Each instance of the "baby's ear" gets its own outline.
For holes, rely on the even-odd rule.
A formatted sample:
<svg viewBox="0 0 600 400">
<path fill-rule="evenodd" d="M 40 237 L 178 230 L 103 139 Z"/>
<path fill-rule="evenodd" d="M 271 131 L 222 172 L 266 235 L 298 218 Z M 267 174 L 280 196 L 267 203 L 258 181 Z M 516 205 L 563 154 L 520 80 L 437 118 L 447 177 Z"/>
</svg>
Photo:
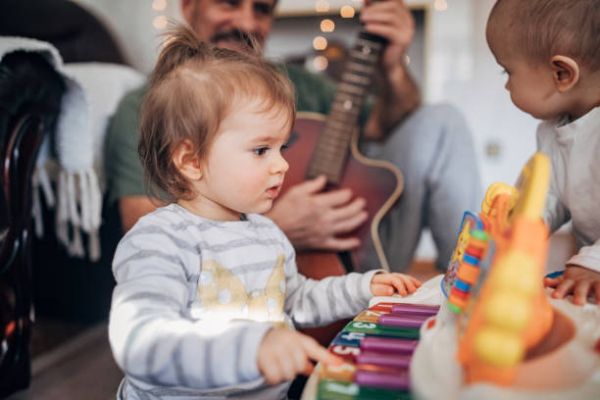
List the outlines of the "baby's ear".
<svg viewBox="0 0 600 400">
<path fill-rule="evenodd" d="M 578 83 L 580 76 L 580 69 L 578 63 L 573 58 L 561 55 L 556 55 L 551 58 L 551 66 L 553 73 L 553 79 L 556 87 L 559 92 L 563 93 L 568 91 Z"/>
<path fill-rule="evenodd" d="M 202 165 L 191 141 L 187 140 L 184 140 L 177 146 L 173 152 L 172 159 L 175 166 L 181 174 L 182 174 L 188 179 L 194 181 L 200 180 L 202 177 Z"/>
</svg>

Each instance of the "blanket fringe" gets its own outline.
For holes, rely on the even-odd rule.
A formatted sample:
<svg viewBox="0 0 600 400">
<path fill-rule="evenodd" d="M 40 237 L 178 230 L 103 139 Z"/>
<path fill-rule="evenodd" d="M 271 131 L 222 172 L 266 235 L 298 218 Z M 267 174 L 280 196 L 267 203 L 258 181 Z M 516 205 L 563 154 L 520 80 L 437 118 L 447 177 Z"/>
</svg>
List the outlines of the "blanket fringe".
<svg viewBox="0 0 600 400">
<path fill-rule="evenodd" d="M 87 234 L 88 244 L 87 255 L 91 261 L 97 261 L 100 257 L 99 228 L 101 221 L 102 196 L 99 189 L 97 176 L 93 169 L 80 171 L 69 171 L 63 170 L 59 171 L 56 183 L 57 197 L 55 198 L 45 166 L 38 166 L 33 177 L 33 212 L 36 236 L 43 236 L 43 226 L 40 191 L 44 194 L 45 200 L 49 207 L 55 207 L 55 218 L 56 234 L 59 241 L 66 246 L 69 255 L 83 258 L 86 254 L 83 244 L 82 232 Z"/>
</svg>

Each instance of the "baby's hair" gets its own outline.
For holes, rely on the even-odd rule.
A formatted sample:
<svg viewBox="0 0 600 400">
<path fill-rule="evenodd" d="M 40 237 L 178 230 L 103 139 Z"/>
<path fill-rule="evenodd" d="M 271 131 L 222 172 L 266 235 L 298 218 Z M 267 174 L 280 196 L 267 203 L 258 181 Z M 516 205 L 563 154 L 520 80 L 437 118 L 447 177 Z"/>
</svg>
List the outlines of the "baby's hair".
<svg viewBox="0 0 600 400">
<path fill-rule="evenodd" d="M 162 197 L 166 194 L 170 200 L 189 199 L 194 195 L 187 180 L 178 170 L 172 160 L 173 151 L 185 140 L 190 141 L 199 160 L 206 160 L 209 149 L 222 121 L 238 106 L 240 101 L 247 102 L 257 101 L 261 112 L 285 112 L 289 118 L 289 130 L 295 117 L 294 91 L 290 82 L 277 68 L 264 61 L 257 53 L 252 53 L 250 49 L 243 53 L 216 47 L 199 39 L 191 29 L 180 26 L 167 33 L 163 47 L 149 81 L 149 88 L 140 110 L 140 139 L 138 150 L 145 172 L 147 187 L 152 197 Z"/>
<path fill-rule="evenodd" d="M 494 6 L 489 17 L 487 30 L 488 40 L 504 41 L 516 51 L 528 57 L 534 61 L 545 62 L 550 60 L 552 56 L 559 54 L 569 56 L 592 71 L 600 70 L 600 5 L 598 0 L 498 0 Z"/>
</svg>

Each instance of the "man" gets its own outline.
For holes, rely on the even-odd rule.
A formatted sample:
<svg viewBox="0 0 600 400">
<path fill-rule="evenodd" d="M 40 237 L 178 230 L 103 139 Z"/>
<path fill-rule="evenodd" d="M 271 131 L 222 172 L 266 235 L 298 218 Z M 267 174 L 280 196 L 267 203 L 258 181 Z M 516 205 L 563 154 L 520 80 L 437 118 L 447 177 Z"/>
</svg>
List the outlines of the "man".
<svg viewBox="0 0 600 400">
<path fill-rule="evenodd" d="M 401 199 L 381 223 L 382 242 L 393 270 L 404 271 L 411 262 L 423 227 L 430 226 L 438 252 L 437 268 L 445 268 L 453 248 L 462 213 L 466 209 L 475 209 L 479 200 L 479 180 L 472 141 L 464 120 L 455 110 L 447 106 L 420 107 L 420 94 L 404 63 L 404 55 L 414 35 L 414 20 L 402 0 L 367 1 L 359 17 L 366 31 L 386 38 L 388 42 L 381 61 L 381 90 L 364 125 L 363 136 L 367 141 L 362 150 L 370 157 L 385 159 L 399 167 L 405 178 L 405 188 Z M 321 177 L 296 185 L 284 193 L 268 215 L 278 224 L 296 247 L 337 251 L 350 250 L 360 245 L 359 238 L 345 236 L 367 220 L 364 198 L 354 198 L 349 188 L 324 192 L 325 179 Z M 139 218 L 155 208 L 157 203 L 146 196 L 141 165 L 137 156 L 137 112 L 145 90 L 145 86 L 124 98 L 109 130 L 106 145 L 107 184 L 111 201 L 118 201 L 124 230 L 128 230 Z M 262 47 L 270 32 L 277 0 L 181 0 L 182 16 L 201 38 L 226 48 L 242 50 L 253 37 L 257 45 Z M 290 66 L 287 71 L 296 88 L 298 110 L 328 113 L 335 89 L 329 82 L 320 77 Z M 372 254 L 361 269 L 379 268 L 376 255 Z"/>
</svg>

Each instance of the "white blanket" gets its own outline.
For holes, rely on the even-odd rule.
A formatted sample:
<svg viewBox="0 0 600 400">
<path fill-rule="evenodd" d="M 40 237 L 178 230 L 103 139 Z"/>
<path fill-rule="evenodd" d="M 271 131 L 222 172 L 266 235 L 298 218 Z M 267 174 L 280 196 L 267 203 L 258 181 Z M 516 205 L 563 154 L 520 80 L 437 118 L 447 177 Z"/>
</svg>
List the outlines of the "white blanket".
<svg viewBox="0 0 600 400">
<path fill-rule="evenodd" d="M 43 56 L 63 77 L 66 87 L 66 91 L 62 98 L 61 109 L 56 128 L 55 149 L 58 159 L 54 160 L 50 159 L 50 139 L 46 138 L 41 150 L 33 180 L 34 188 L 34 202 L 33 206 L 37 234 L 42 235 L 41 212 L 39 194 L 40 188 L 45 195 L 45 199 L 50 206 L 56 205 L 56 230 L 59 240 L 66 245 L 70 255 L 81 256 L 85 255 L 82 237 L 82 231 L 88 235 L 88 254 L 91 260 L 99 259 L 100 253 L 98 230 L 101 222 L 102 194 L 101 176 L 102 166 L 102 146 L 107 123 L 123 94 L 141 84 L 143 80 L 143 76 L 130 68 L 116 65 L 93 63 L 64 65 L 58 51 L 51 44 L 31 39 L 14 37 L 0 37 L 0 61 L 7 54 L 17 51 L 35 52 Z M 56 180 L 56 198 L 50 184 L 51 179 Z M 58 165 L 58 171 L 54 171 L 53 165 Z"/>
</svg>

